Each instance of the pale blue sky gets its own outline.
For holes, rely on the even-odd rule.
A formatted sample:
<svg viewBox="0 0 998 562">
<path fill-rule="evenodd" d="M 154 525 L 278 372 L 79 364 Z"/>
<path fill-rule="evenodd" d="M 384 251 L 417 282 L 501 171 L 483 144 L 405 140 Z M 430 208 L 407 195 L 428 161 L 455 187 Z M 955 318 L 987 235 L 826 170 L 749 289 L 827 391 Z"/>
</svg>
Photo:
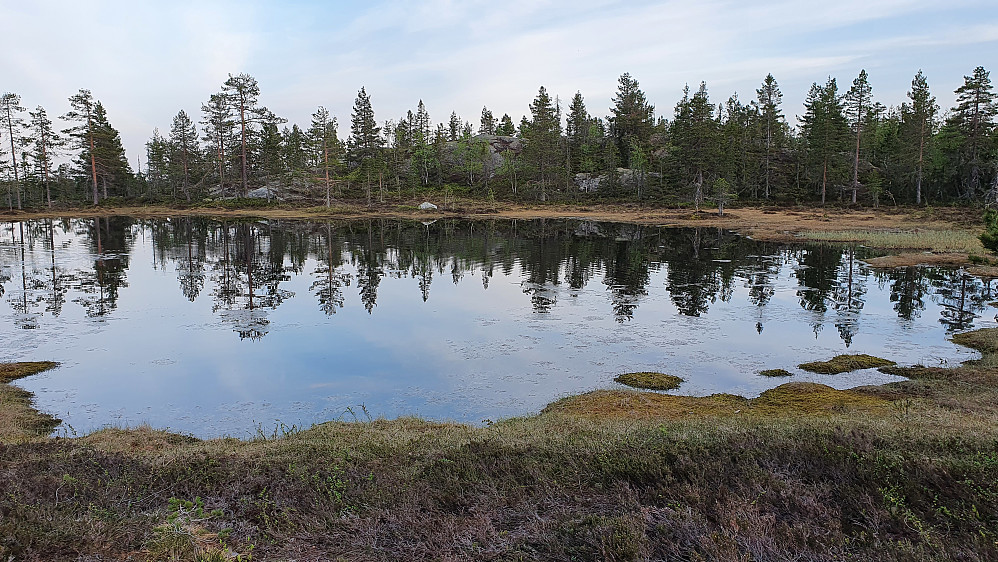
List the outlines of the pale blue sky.
<svg viewBox="0 0 998 562">
<path fill-rule="evenodd" d="M 0 90 L 20 93 L 27 108 L 42 105 L 54 116 L 67 111 L 67 98 L 81 88 L 88 88 L 105 104 L 111 121 L 121 132 L 132 165 L 156 126 L 165 131 L 180 108 L 200 119 L 200 106 L 231 73 L 246 72 L 259 79 L 262 103 L 280 115 L 305 126 L 317 105 L 324 105 L 339 119 L 341 135 L 347 134 L 351 106 L 361 85 L 368 89 L 378 121 L 397 119 L 423 99 L 434 121 L 445 121 L 452 110 L 477 124 L 483 104 L 518 121 L 541 84 L 566 101 L 579 89 L 593 115 L 606 116 L 620 74 L 627 71 L 636 78 L 659 114 L 670 118 L 684 86 L 706 81 L 712 102 L 719 103 L 735 92 L 746 102 L 768 72 L 773 73 L 784 92 L 784 112 L 792 124 L 810 84 L 834 75 L 845 90 L 862 67 L 868 71 L 876 100 L 888 105 L 902 103 L 912 77 L 920 67 L 944 110 L 953 104 L 953 91 L 976 66 L 998 69 L 998 0 L 840 0 L 833 2 L 704 0 L 700 1 L 507 1 L 452 0 L 343 2 L 297 1 L 19 1 L 0 0 L 3 32 L 0 38 Z"/>
</svg>

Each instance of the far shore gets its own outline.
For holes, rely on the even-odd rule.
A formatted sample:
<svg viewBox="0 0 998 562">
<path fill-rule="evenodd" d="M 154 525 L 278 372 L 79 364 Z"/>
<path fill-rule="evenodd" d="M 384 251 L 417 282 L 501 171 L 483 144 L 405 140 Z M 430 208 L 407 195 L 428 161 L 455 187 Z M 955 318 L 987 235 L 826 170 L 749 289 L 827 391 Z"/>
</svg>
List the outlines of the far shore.
<svg viewBox="0 0 998 562">
<path fill-rule="evenodd" d="M 868 260 L 872 267 L 899 267 L 917 265 L 950 266 L 972 266 L 972 273 L 989 277 L 998 276 L 998 267 L 992 267 L 986 251 L 977 238 L 983 227 L 979 210 L 966 207 L 883 207 L 879 209 L 807 206 L 789 207 L 741 207 L 728 209 L 720 216 L 715 208 L 694 209 L 631 204 L 509 203 L 457 198 L 434 210 L 420 211 L 417 202 L 367 204 L 362 201 L 337 201 L 330 206 L 304 207 L 289 204 L 245 205 L 231 202 L 191 206 L 131 205 L 0 211 L 0 220 L 21 220 L 55 218 L 79 218 L 122 215 L 144 218 L 183 216 L 201 216 L 215 218 L 252 218 L 298 220 L 357 220 L 386 218 L 428 221 L 447 218 L 478 220 L 501 219 L 553 219 L 566 218 L 663 226 L 725 228 L 756 239 L 781 242 L 814 241 L 854 243 L 888 251 L 888 256 Z"/>
</svg>

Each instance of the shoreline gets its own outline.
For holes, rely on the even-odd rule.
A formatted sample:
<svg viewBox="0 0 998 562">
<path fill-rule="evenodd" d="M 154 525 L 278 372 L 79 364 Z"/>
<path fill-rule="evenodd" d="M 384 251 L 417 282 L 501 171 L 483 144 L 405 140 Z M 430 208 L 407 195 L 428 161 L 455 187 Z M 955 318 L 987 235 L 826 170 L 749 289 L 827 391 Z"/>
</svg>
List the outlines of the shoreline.
<svg viewBox="0 0 998 562">
<path fill-rule="evenodd" d="M 597 390 L 552 401 L 538 414 L 500 420 L 481 427 L 409 417 L 363 421 L 330 421 L 303 428 L 284 428 L 249 439 L 203 439 L 144 426 L 101 429 L 76 438 L 49 437 L 58 421 L 34 408 L 31 394 L 9 383 L 55 366 L 51 363 L 0 364 L 0 560 L 395 560 L 400 559 L 503 560 L 791 559 L 836 560 L 844 558 L 894 560 L 998 559 L 998 327 L 954 335 L 953 342 L 980 351 L 981 358 L 950 367 L 881 367 L 903 381 L 838 390 L 817 383 L 787 382 L 752 398 L 726 394 L 692 397 L 634 390 Z M 828 233 L 959 229 L 973 231 L 957 214 L 947 219 L 848 211 L 832 219 L 759 209 L 736 209 L 723 225 L 798 241 L 800 232 Z M 708 220 L 680 216 L 687 211 L 608 208 L 575 210 L 560 208 L 510 208 L 484 218 L 575 218 L 716 227 Z M 347 219 L 290 210 L 239 210 L 222 216 L 312 219 Z M 871 261 L 934 259 L 938 265 L 961 253 L 907 253 L 910 257 L 877 258 Z M 177 209 L 145 208 L 146 217 L 177 215 Z M 426 219 L 427 215 L 399 213 L 398 218 Z M 124 209 L 109 209 L 103 215 L 126 214 Z M 442 218 L 481 216 L 443 213 Z M 214 210 L 187 214 L 218 216 Z"/>
</svg>

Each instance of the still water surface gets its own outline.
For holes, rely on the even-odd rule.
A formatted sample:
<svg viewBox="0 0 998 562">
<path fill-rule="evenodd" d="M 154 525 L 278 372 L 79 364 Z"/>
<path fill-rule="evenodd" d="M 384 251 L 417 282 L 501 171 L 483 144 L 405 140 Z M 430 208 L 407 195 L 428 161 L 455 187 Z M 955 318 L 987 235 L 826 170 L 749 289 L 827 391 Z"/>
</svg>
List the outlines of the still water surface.
<svg viewBox="0 0 998 562">
<path fill-rule="evenodd" d="M 991 285 L 960 271 L 918 268 L 874 272 L 862 263 L 859 251 L 845 247 L 762 243 L 716 229 L 684 229 L 573 221 L 438 221 L 431 224 L 393 220 L 328 223 L 284 221 L 143 220 L 112 218 L 0 223 L 0 361 L 56 360 L 60 368 L 16 383 L 36 394 L 38 408 L 65 420 L 58 433 L 81 434 L 107 425 L 134 426 L 142 423 L 204 437 L 269 433 L 279 424 L 305 426 L 327 420 L 411 415 L 474 423 L 536 412 L 556 398 L 598 388 L 615 388 L 616 373 L 653 369 L 686 377 L 678 393 L 696 395 L 727 392 L 751 396 L 785 381 L 757 376 L 759 369 L 786 368 L 802 379 L 843 387 L 894 380 L 873 370 L 829 377 L 800 372 L 795 364 L 843 353 L 869 353 L 907 364 L 953 363 L 975 355 L 947 341 L 950 333 L 990 324 Z"/>
</svg>

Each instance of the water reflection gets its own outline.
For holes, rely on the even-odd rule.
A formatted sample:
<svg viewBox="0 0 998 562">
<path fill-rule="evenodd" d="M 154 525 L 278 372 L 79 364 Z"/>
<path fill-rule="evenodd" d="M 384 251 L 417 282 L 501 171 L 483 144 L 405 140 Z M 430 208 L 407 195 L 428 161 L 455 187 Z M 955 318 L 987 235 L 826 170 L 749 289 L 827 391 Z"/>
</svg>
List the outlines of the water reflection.
<svg viewBox="0 0 998 562">
<path fill-rule="evenodd" d="M 830 320 L 847 347 L 856 336 L 870 278 L 889 285 L 890 299 L 900 320 L 911 321 L 920 317 L 928 295 L 942 306 L 939 320 L 950 331 L 971 329 L 992 298 L 990 284 L 958 270 L 907 267 L 873 273 L 858 257 L 854 249 L 831 246 L 794 247 L 753 241 L 716 229 L 674 229 L 572 221 L 441 221 L 431 225 L 390 219 L 339 224 L 284 221 L 213 221 L 191 217 L 146 222 L 118 216 L 89 219 L 32 221 L 6 224 L 4 263 L 0 267 L 0 297 L 5 296 L 23 328 L 36 327 L 42 312 L 58 317 L 71 289 L 88 316 L 99 319 L 114 313 L 121 289 L 127 287 L 130 252 L 137 236 L 151 236 L 155 268 L 175 270 L 180 291 L 190 303 L 199 300 L 209 279 L 212 310 L 243 337 L 256 338 L 266 335 L 267 313 L 296 295 L 282 286 L 294 276 L 311 275 L 309 290 L 323 313 L 330 316 L 345 305 L 345 290 L 354 286 L 367 313 L 374 314 L 383 277 L 416 279 L 422 302 L 430 300 L 433 281 L 446 276 L 456 285 L 468 274 L 480 274 L 484 291 L 498 268 L 506 276 L 518 265 L 524 271 L 521 286 L 536 313 L 547 313 L 557 306 L 560 286 L 582 291 L 600 274 L 617 323 L 629 321 L 648 292 L 652 274 L 665 269 L 666 290 L 680 314 L 695 317 L 708 313 L 713 302 L 730 300 L 735 279 L 740 280 L 751 302 L 762 310 L 774 296 L 774 281 L 788 265 L 798 285 L 796 292 L 801 309 L 815 313 L 812 328 L 818 330 Z M 64 249 L 72 238 L 86 238 L 92 259 L 88 267 L 66 268 L 58 263 L 57 231 Z M 317 263 L 313 271 L 304 271 L 310 258 Z"/>
<path fill-rule="evenodd" d="M 581 386 L 554 389 L 547 397 L 586 389 L 606 367 L 608 354 L 622 365 L 648 360 L 714 363 L 716 381 L 699 383 L 702 390 L 737 391 L 739 385 L 757 388 L 750 369 L 710 346 L 715 339 L 726 338 L 726 345 L 759 359 L 796 356 L 809 344 L 796 338 L 802 331 L 824 348 L 854 348 L 891 353 L 882 346 L 910 345 L 935 353 L 948 344 L 930 328 L 933 322 L 946 333 L 974 328 L 992 299 L 991 284 L 958 270 L 919 268 L 873 271 L 853 248 L 820 245 L 784 245 L 750 240 L 719 229 L 682 229 L 568 220 L 416 222 L 387 219 L 333 223 L 185 218 L 146 221 L 121 216 L 90 219 L 25 221 L 0 225 L 0 328 L 0 334 L 24 347 L 2 351 L 9 359 L 47 348 L 87 326 L 75 324 L 77 316 L 100 326 L 115 318 L 148 333 L 150 349 L 157 349 L 156 334 L 206 330 L 204 322 L 221 328 L 238 347 L 272 340 L 275 330 L 304 341 L 335 328 L 338 339 L 356 347 L 355 354 L 337 359 L 364 376 L 380 358 L 363 356 L 397 348 L 415 330 L 439 335 L 425 346 L 479 346 L 483 351 L 448 351 L 452 356 L 479 359 L 450 369 L 504 375 L 492 364 L 518 349 L 527 367 L 511 365 L 506 369 L 550 369 L 575 352 L 584 363 Z M 353 342 L 362 320 L 354 311 L 374 320 L 383 335 Z M 104 337 L 88 349 L 122 354 L 114 337 Z M 739 376 L 736 387 L 725 386 L 716 370 Z M 173 303 L 155 319 L 142 317 L 161 303 Z M 285 339 L 265 349 L 288 358 Z M 487 331 L 507 320 L 514 321 L 502 335 Z M 757 340 L 753 343 L 740 335 L 743 324 Z M 429 371 L 431 359 L 410 356 L 399 363 L 424 360 Z"/>
</svg>

